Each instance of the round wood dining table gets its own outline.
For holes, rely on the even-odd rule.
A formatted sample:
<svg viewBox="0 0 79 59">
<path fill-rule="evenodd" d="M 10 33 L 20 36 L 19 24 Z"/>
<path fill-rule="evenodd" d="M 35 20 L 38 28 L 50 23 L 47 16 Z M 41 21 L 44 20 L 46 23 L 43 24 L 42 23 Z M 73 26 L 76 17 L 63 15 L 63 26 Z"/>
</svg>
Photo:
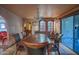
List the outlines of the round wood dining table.
<svg viewBox="0 0 79 59">
<path fill-rule="evenodd" d="M 28 49 L 29 54 L 37 54 L 37 55 L 41 54 L 45 54 L 46 52 L 46 48 L 48 44 L 48 40 L 46 39 L 48 39 L 45 34 L 35 34 L 37 35 L 32 35 L 27 38 L 26 38 L 22 41 L 23 43 Z"/>
</svg>

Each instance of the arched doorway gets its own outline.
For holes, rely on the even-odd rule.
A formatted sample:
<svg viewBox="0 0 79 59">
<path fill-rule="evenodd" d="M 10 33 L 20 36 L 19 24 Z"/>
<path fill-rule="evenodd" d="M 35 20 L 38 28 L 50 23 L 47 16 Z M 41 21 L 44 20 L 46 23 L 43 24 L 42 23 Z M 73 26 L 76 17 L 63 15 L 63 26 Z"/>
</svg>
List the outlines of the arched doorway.
<svg viewBox="0 0 79 59">
<path fill-rule="evenodd" d="M 8 34 L 6 21 L 5 20 L 1 15 L 0 18 L 0 45 L 7 45 Z"/>
</svg>

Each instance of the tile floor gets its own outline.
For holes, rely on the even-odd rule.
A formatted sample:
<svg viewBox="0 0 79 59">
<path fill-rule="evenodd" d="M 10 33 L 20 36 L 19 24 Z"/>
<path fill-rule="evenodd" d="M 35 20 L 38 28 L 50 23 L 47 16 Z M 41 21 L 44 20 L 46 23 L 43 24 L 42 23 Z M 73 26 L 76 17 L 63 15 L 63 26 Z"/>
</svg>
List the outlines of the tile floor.
<svg viewBox="0 0 79 59">
<path fill-rule="evenodd" d="M 62 55 L 76 55 L 76 53 L 71 50 L 63 45 L 63 44 L 60 43 L 60 48 L 59 48 L 61 56 Z M 10 54 L 14 54 L 16 53 L 11 53 L 11 50 L 13 49 L 9 49 L 5 51 L 4 52 L 2 48 L 0 48 L 0 55 L 2 55 L 3 53 L 3 55 L 7 53 L 10 55 Z M 22 55 L 24 53 L 22 52 L 18 53 Z M 52 52 L 52 56 L 53 55 L 57 53 Z M 26 54 L 25 51 L 24 54 Z M 15 51 L 15 50 L 14 49 L 14 51 Z M 10 53 L 9 54 L 9 52 L 10 52 Z"/>
<path fill-rule="evenodd" d="M 59 51 L 60 49 L 60 54 L 63 55 L 75 55 L 77 54 L 62 44 L 60 42 L 60 47 Z"/>
</svg>

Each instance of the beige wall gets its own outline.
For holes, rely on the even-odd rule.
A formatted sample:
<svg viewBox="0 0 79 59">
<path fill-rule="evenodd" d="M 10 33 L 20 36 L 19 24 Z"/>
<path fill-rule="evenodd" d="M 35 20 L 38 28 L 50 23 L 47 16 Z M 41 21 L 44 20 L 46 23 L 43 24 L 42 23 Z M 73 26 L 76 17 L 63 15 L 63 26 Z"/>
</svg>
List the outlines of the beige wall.
<svg viewBox="0 0 79 59">
<path fill-rule="evenodd" d="M 60 33 L 60 20 L 55 20 L 54 23 L 54 28 L 55 32 Z"/>
<path fill-rule="evenodd" d="M 0 16 L 4 17 L 5 21 L 6 20 L 8 26 L 7 29 L 8 27 L 8 32 L 11 33 L 18 33 L 22 32 L 22 19 L 18 16 L 7 10 L 1 7 L 0 8 Z"/>
</svg>

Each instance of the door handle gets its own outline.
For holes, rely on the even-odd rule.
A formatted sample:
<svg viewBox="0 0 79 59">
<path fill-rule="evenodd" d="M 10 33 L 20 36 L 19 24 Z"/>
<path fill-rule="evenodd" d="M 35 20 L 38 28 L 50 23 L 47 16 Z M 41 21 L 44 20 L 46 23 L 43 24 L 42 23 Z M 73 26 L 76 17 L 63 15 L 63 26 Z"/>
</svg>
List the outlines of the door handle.
<svg viewBox="0 0 79 59">
<path fill-rule="evenodd" d="M 79 40 L 74 41 L 77 43 L 79 43 Z"/>
</svg>

